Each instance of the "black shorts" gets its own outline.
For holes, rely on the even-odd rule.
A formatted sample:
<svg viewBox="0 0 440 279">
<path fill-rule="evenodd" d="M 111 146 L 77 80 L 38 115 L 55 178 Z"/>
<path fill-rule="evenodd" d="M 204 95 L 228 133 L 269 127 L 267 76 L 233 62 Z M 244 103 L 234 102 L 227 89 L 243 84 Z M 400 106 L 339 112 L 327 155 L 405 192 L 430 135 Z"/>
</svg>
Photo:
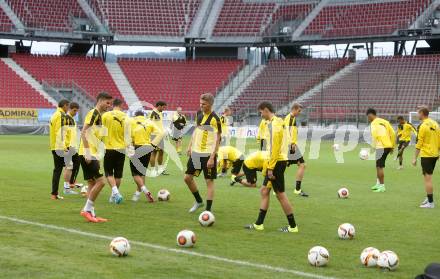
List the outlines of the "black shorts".
<svg viewBox="0 0 440 279">
<path fill-rule="evenodd" d="M 376 167 L 379 168 L 385 168 L 385 164 L 387 157 L 392 150 L 392 148 L 385 148 L 383 149 L 376 149 Z"/>
<path fill-rule="evenodd" d="M 87 180 L 95 179 L 95 180 L 102 177 L 104 175 L 100 173 L 100 164 L 99 160 L 94 159 L 90 161 L 90 163 L 85 162 L 85 157 L 82 155 L 80 155 L 80 160 L 81 166 L 83 170 L 84 179 Z"/>
<path fill-rule="evenodd" d="M 399 141 L 398 148 L 398 150 L 404 149 L 409 146 L 409 143 L 411 142 L 407 141 Z"/>
<path fill-rule="evenodd" d="M 277 193 L 281 193 L 285 192 L 285 184 L 284 173 L 286 169 L 288 161 L 278 161 L 275 166 L 273 170 L 273 174 L 276 178 L 273 180 L 269 180 L 267 173 L 263 184 L 263 186 L 267 186 L 268 182 L 271 181 L 273 190 Z"/>
<path fill-rule="evenodd" d="M 150 160 L 151 153 L 154 149 L 155 148 L 150 145 L 145 145 L 147 146 L 135 146 L 135 154 L 130 159 L 130 168 L 132 176 L 145 176 Z"/>
<path fill-rule="evenodd" d="M 299 148 L 293 148 L 293 144 L 289 146 L 288 162 L 288 166 L 289 166 L 293 164 L 301 164 L 305 163 L 305 161 L 303 157 Z"/>
<path fill-rule="evenodd" d="M 103 163 L 104 167 L 104 172 L 106 177 L 110 176 L 114 176 L 115 178 L 119 179 L 123 177 L 123 172 L 125 160 L 125 150 L 106 150 Z"/>
<path fill-rule="evenodd" d="M 186 174 L 191 175 L 198 177 L 203 170 L 205 180 L 206 179 L 212 179 L 212 180 L 217 178 L 217 155 L 215 156 L 214 161 L 214 165 L 211 169 L 207 167 L 207 163 L 209 159 L 209 155 L 193 153 L 189 159 L 188 158 Z"/>
<path fill-rule="evenodd" d="M 232 168 L 231 173 L 234 175 L 240 174 L 239 173 L 243 165 L 244 160 L 243 159 L 239 159 L 235 161 L 232 164 Z"/>
<path fill-rule="evenodd" d="M 422 157 L 421 160 L 422 171 L 423 175 L 432 175 L 435 168 L 438 157 Z"/>
<path fill-rule="evenodd" d="M 246 166 L 246 164 L 243 164 L 243 171 L 245 175 L 246 179 L 246 181 L 252 184 L 255 184 L 257 181 L 257 169 L 251 169 Z"/>
</svg>

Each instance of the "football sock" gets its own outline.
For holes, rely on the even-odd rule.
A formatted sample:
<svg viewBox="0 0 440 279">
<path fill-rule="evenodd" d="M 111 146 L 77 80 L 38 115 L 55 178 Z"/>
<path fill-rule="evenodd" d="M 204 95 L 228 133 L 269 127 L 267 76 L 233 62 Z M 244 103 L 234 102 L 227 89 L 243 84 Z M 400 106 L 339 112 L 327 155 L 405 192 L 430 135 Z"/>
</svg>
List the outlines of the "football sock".
<svg viewBox="0 0 440 279">
<path fill-rule="evenodd" d="M 266 217 L 267 210 L 260 209 L 260 211 L 256 222 L 255 223 L 256 225 L 260 225 L 264 223 L 265 215 Z"/>
<path fill-rule="evenodd" d="M 135 193 L 136 196 L 139 196 L 141 192 L 137 191 Z"/>
<path fill-rule="evenodd" d="M 148 189 L 145 185 L 141 187 L 141 191 L 144 193 L 148 193 L 150 191 Z"/>
<path fill-rule="evenodd" d="M 213 200 L 207 200 L 206 209 L 207 211 L 211 211 L 211 207 L 212 207 Z"/>
<path fill-rule="evenodd" d="M 198 191 L 194 192 L 193 191 L 193 195 L 197 203 L 202 203 L 203 201 L 203 200 L 200 195 Z"/>
<path fill-rule="evenodd" d="M 296 223 L 294 217 L 294 215 L 292 214 L 288 214 L 290 215 L 287 215 L 288 222 L 290 227 L 293 228 L 297 227 L 296 226 Z"/>
<path fill-rule="evenodd" d="M 433 194 L 427 194 L 428 201 L 429 203 L 433 203 Z"/>
<path fill-rule="evenodd" d="M 296 181 L 296 191 L 300 191 L 301 189 L 301 182 L 303 181 Z"/>
<path fill-rule="evenodd" d="M 91 212 L 93 211 L 94 203 L 94 202 L 89 199 L 87 199 L 85 206 L 83 210 L 87 212 Z"/>
<path fill-rule="evenodd" d="M 117 186 L 112 186 L 112 194 L 114 195 L 119 194 L 119 190 L 118 190 Z"/>
</svg>

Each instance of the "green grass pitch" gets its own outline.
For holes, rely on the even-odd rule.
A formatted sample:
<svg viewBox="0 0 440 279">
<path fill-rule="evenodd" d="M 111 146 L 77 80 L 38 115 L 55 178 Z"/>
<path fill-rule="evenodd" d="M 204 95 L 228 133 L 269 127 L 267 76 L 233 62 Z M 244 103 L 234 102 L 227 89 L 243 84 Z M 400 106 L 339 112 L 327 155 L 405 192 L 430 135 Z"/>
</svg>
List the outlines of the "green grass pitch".
<svg viewBox="0 0 440 279">
<path fill-rule="evenodd" d="M 62 201 L 49 200 L 52 165 L 52 158 L 48 148 L 48 136 L 0 136 L 0 215 L 108 236 L 123 236 L 130 240 L 149 243 L 176 249 L 176 233 L 183 229 L 192 229 L 198 236 L 197 244 L 191 251 L 204 254 L 295 270 L 322 276 L 341 278 L 414 278 L 428 263 L 440 260 L 439 209 L 425 210 L 417 208 L 424 196 L 420 166 L 413 168 L 409 163 L 414 150 L 411 146 L 407 151 L 404 171 L 398 171 L 392 156 L 388 159 L 386 173 L 387 193 L 372 193 L 369 189 L 375 182 L 374 161 L 361 161 L 358 157 L 359 148 L 345 155 L 345 164 L 336 164 L 330 142 L 322 143 L 319 160 L 308 160 L 303 189 L 312 196 L 307 199 L 293 195 L 295 167 L 290 167 L 286 173 L 288 194 L 293 205 L 300 232 L 296 234 L 282 234 L 276 230 L 288 222 L 274 196 L 266 219 L 264 232 L 251 232 L 243 229 L 243 225 L 255 221 L 258 212 L 259 194 L 257 189 L 229 186 L 229 179 L 221 178 L 216 181 L 216 196 L 213 206 L 216 222 L 213 227 L 203 228 L 197 223 L 198 214 L 190 215 L 187 211 L 194 201 L 183 181 L 183 173 L 171 163 L 168 169 L 171 175 L 147 180 L 147 186 L 156 194 L 162 187 L 171 191 L 171 201 L 149 204 L 144 200 L 134 204 L 130 199 L 135 188 L 126 162 L 125 176 L 121 189 L 125 199 L 121 205 L 108 204 L 110 190 L 107 185 L 96 203 L 97 213 L 112 220 L 104 224 L 87 224 L 79 214 L 84 202 L 82 196 L 67 197 Z M 244 266 L 134 245 L 129 256 L 125 258 L 112 257 L 108 249 L 109 241 L 0 219 L 0 278 L 299 278 L 297 275 Z M 400 267 L 394 273 L 361 266 L 359 259 L 360 251 L 368 246 L 394 251 L 400 256 Z M 307 252 L 314 245 L 322 245 L 330 251 L 330 261 L 328 267 L 316 268 L 307 263 Z M 351 241 L 338 240 L 337 234 L 338 224 L 350 222 L 356 227 L 356 238 Z M 342 185 L 350 189 L 350 199 L 344 200 L 337 199 L 337 191 Z M 434 177 L 435 199 L 439 197 L 438 184 L 439 178 L 437 170 Z M 197 179 L 203 197 L 206 189 L 202 179 Z M 182 164 L 186 164 L 186 157 L 182 156 Z M 82 171 L 78 176 L 82 182 Z M 250 147 L 257 148 L 253 142 Z"/>
</svg>

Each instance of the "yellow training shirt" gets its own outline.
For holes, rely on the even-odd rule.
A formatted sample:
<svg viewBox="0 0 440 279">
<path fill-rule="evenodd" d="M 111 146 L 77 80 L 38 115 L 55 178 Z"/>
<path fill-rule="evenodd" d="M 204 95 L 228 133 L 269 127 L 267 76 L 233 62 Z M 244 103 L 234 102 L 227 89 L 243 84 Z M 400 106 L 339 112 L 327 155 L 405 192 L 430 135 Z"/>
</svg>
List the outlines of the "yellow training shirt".
<svg viewBox="0 0 440 279">
<path fill-rule="evenodd" d="M 296 119 L 290 112 L 286 117 L 285 116 L 284 123 L 285 125 L 288 130 L 290 136 L 291 142 L 289 143 L 293 144 L 297 144 L 298 131 Z"/>
<path fill-rule="evenodd" d="M 389 122 L 388 121 L 381 118 L 375 118 L 371 123 L 371 130 L 372 146 L 376 148 L 377 149 L 390 148 L 394 148 L 396 144 L 396 136 L 393 128 Z"/>
<path fill-rule="evenodd" d="M 147 119 L 143 116 L 137 116 L 131 119 L 131 130 L 130 132 L 133 145 L 138 146 L 149 145 L 153 144 L 154 146 L 158 145 L 164 134 L 156 124 L 151 120 Z M 150 140 L 153 133 L 156 133 L 156 136 L 153 141 Z"/>
<path fill-rule="evenodd" d="M 103 125 L 107 130 L 107 135 L 103 139 L 106 149 L 112 150 L 116 150 L 125 149 L 126 146 L 124 133 L 125 129 L 125 122 L 127 117 L 125 113 L 119 110 L 115 110 L 104 113 L 102 116 Z"/>
<path fill-rule="evenodd" d="M 439 126 L 437 122 L 429 118 L 427 118 L 419 125 L 418 129 L 416 149 L 420 149 L 420 157 L 439 157 L 440 139 L 440 133 Z"/>
<path fill-rule="evenodd" d="M 417 133 L 413 125 L 407 122 L 406 122 L 402 125 L 398 124 L 398 130 L 397 134 L 399 141 L 402 141 L 407 142 L 411 141 L 411 133 L 415 133 L 413 134 L 417 135 Z"/>
<path fill-rule="evenodd" d="M 275 166 L 278 161 L 284 161 L 288 160 L 287 154 L 288 152 L 289 137 L 286 128 L 285 130 L 284 120 L 276 116 L 272 116 L 274 117 L 267 123 L 267 144 L 269 153 L 269 157 L 268 164 L 267 168 L 273 170 Z"/>
<path fill-rule="evenodd" d="M 163 132 L 164 131 L 163 122 L 163 113 L 158 111 L 157 109 L 153 109 L 153 110 L 149 116 L 149 118 L 156 126 L 159 130 L 157 132 L 153 132 L 152 135 L 156 135 Z"/>
<path fill-rule="evenodd" d="M 66 121 L 66 115 L 64 111 L 60 108 L 57 108 L 53 115 L 52 115 L 49 123 L 50 141 L 50 149 L 53 150 L 64 150 L 65 148 L 65 137 L 66 131 L 65 126 L 67 125 Z"/>
<path fill-rule="evenodd" d="M 102 127 L 102 117 L 99 111 L 95 108 L 88 112 L 85 118 L 84 127 L 89 124 L 90 128 L 87 130 L 85 135 L 89 145 L 89 155 L 97 157 L 98 153 L 99 144 L 101 143 L 102 138 L 105 134 L 104 135 L 104 130 Z M 81 140 L 79 150 L 79 155 L 85 155 L 85 151 L 84 144 L 83 140 Z"/>
<path fill-rule="evenodd" d="M 218 134 L 222 133 L 221 123 L 219 117 L 213 112 L 206 114 L 200 111 L 196 114 L 196 128 L 195 128 L 192 140 L 192 152 L 210 154 L 214 151 L 216 144 Z"/>
<path fill-rule="evenodd" d="M 263 170 L 264 165 L 267 161 L 269 157 L 268 156 L 268 152 L 266 151 L 259 151 L 252 153 L 246 157 L 245 162 L 244 160 L 244 165 L 250 169 L 255 169 L 260 171 Z"/>
<path fill-rule="evenodd" d="M 77 149 L 78 147 L 78 137 L 76 121 L 74 119 L 68 112 L 66 115 L 66 121 L 68 126 L 66 135 L 65 146 L 66 149 L 71 147 Z"/>
<path fill-rule="evenodd" d="M 243 159 L 243 155 L 241 151 L 240 151 L 236 148 L 232 146 L 223 146 L 219 148 L 218 155 L 218 161 L 223 160 L 227 160 L 233 162 L 234 162 L 240 159 Z"/>
</svg>

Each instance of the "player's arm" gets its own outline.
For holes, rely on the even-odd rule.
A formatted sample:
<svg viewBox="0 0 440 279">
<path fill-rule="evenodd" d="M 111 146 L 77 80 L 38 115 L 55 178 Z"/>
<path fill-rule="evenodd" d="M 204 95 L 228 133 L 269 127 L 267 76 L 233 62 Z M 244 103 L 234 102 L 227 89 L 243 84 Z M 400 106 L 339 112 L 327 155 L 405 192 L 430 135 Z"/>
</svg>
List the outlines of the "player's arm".
<svg viewBox="0 0 440 279">
<path fill-rule="evenodd" d="M 420 151 L 424 143 L 426 131 L 424 125 L 422 125 L 419 130 L 417 137 L 417 142 L 415 148 L 415 152 L 414 157 L 412 163 L 415 167 L 416 166 L 418 157 L 419 157 Z"/>
<path fill-rule="evenodd" d="M 84 156 L 87 163 L 90 163 L 91 160 L 90 147 L 88 140 L 88 139 L 90 132 L 90 128 L 93 126 L 89 124 L 85 124 L 81 132 L 81 139 L 83 143 L 84 152 Z"/>
<path fill-rule="evenodd" d="M 151 128 L 153 133 L 157 135 L 151 143 L 155 147 L 159 145 L 161 141 L 165 136 L 166 135 L 166 131 L 165 131 L 156 125 L 156 123 L 152 123 Z"/>
<path fill-rule="evenodd" d="M 271 149 L 272 149 L 270 154 L 268 166 L 267 165 L 268 175 L 269 179 L 273 179 L 273 173 L 272 173 L 279 158 L 279 155 L 281 151 L 281 147 L 283 143 L 283 138 L 284 130 L 283 132 L 284 127 L 278 123 L 274 123 L 274 125 L 272 133 L 272 142 Z"/>
<path fill-rule="evenodd" d="M 216 136 L 215 145 L 213 150 L 210 155 L 209 159 L 207 163 L 207 167 L 210 168 L 214 167 L 214 161 L 215 157 L 218 152 L 221 140 L 222 129 L 221 124 L 218 118 L 214 118 L 216 123 L 215 123 L 214 127 L 215 126 L 214 130 L 216 131 Z"/>
<path fill-rule="evenodd" d="M 391 143 L 392 143 L 392 148 L 394 149 L 396 146 L 396 134 L 394 129 L 388 121 L 387 126 L 387 127 Z"/>
</svg>

